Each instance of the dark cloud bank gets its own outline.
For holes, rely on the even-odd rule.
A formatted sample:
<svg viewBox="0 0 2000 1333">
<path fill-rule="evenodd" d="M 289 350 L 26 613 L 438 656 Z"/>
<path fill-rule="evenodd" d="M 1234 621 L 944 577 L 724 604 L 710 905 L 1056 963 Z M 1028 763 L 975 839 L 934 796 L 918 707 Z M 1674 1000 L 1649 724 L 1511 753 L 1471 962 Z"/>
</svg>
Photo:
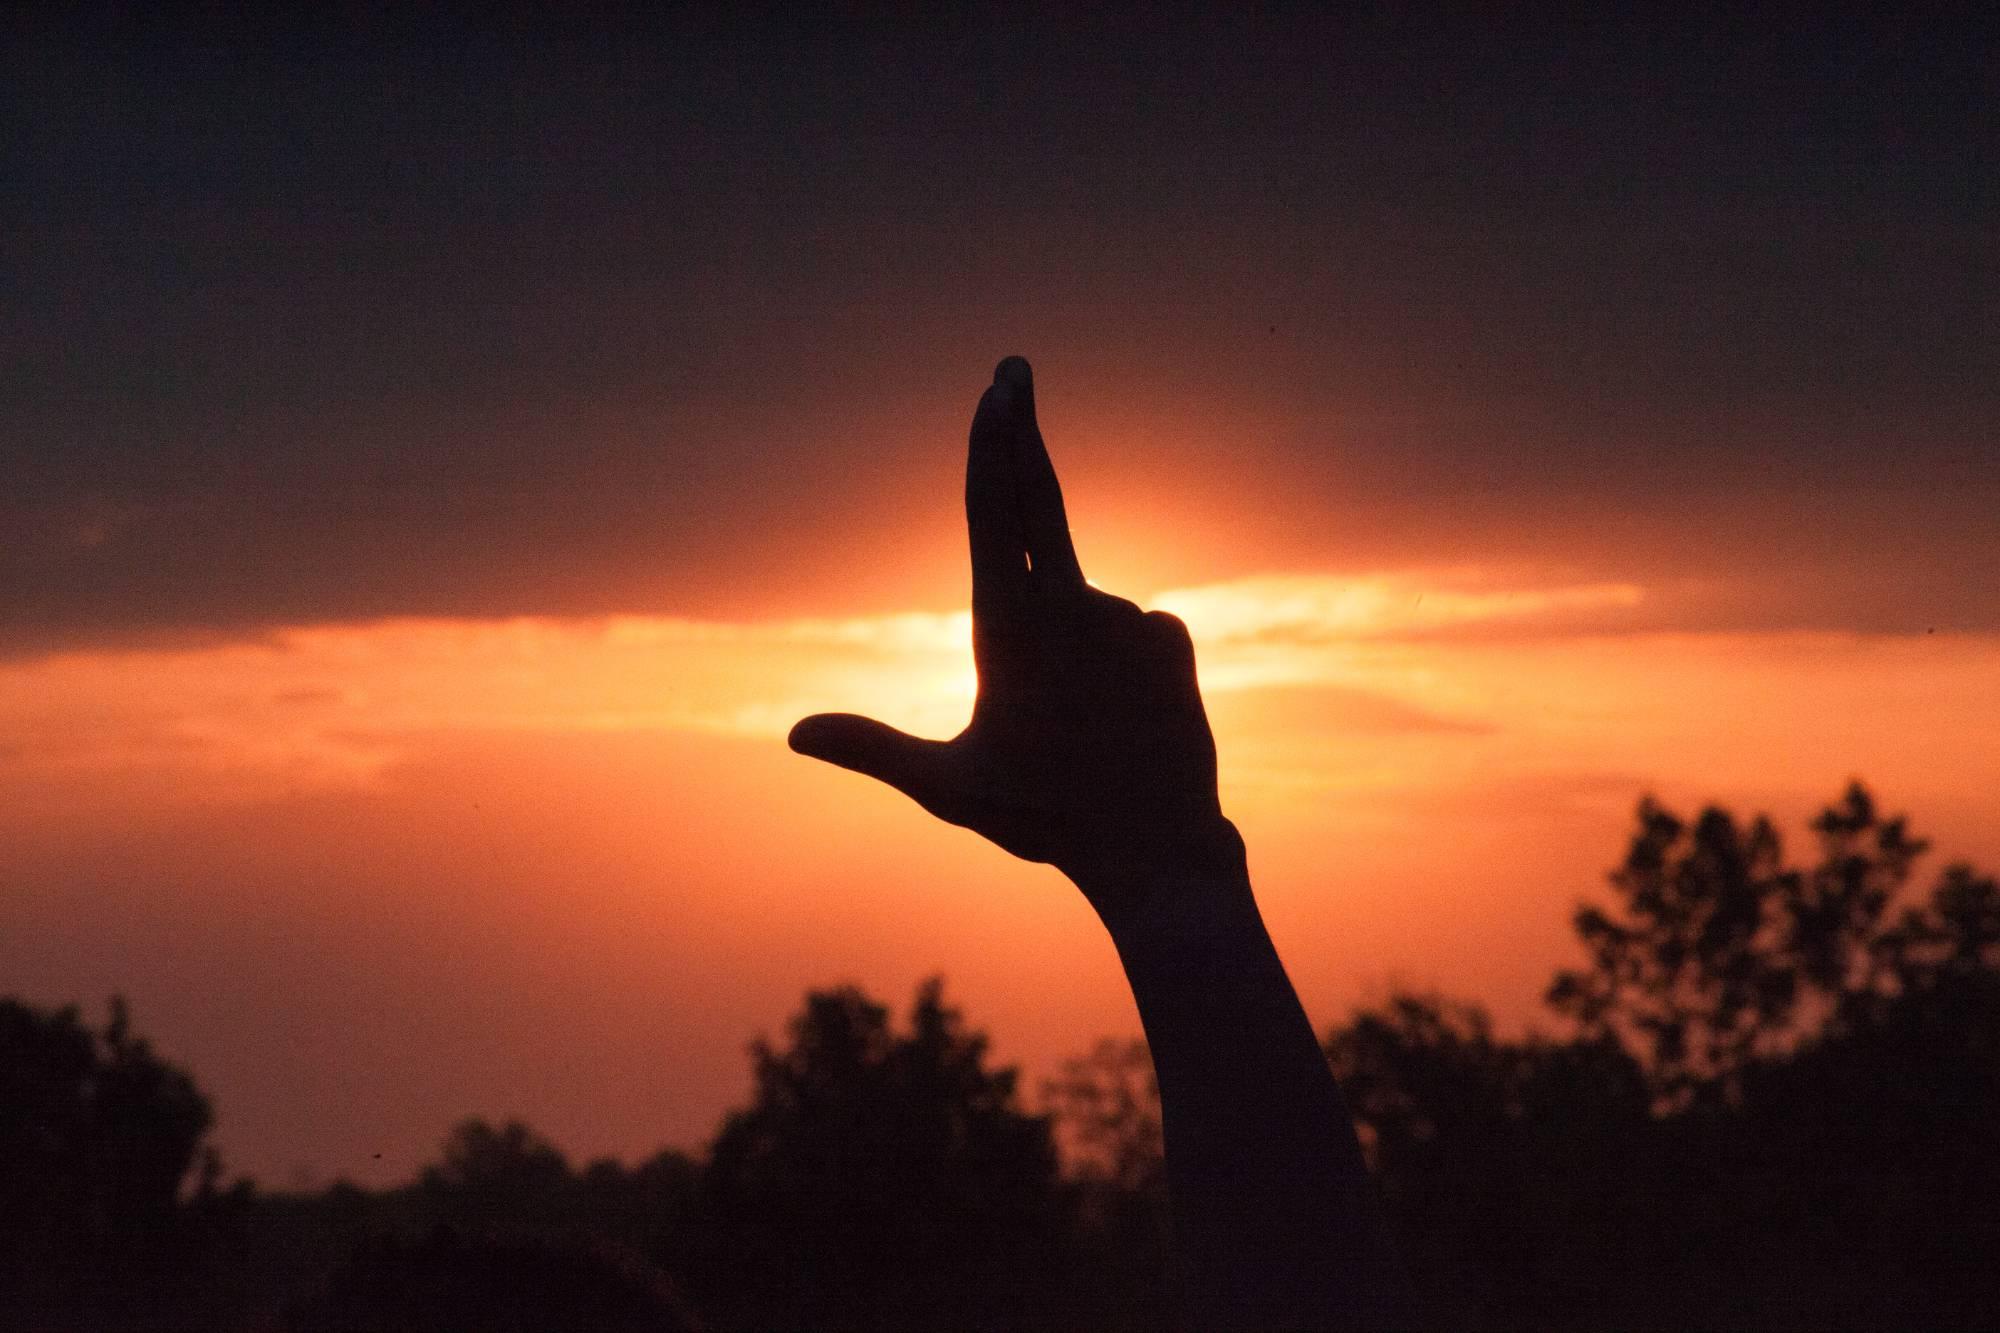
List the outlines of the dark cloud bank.
<svg viewBox="0 0 2000 1333">
<path fill-rule="evenodd" d="M 1265 428 L 1222 451 L 1165 460 L 1189 479 L 1306 531 L 1316 511 L 1374 512 L 1376 529 L 1289 557 L 1451 559 L 1477 553 L 1453 508 L 1480 516 L 1482 549 L 1531 556 L 1553 523 L 1568 554 L 1613 575 L 1782 567 L 1821 585 L 1815 624 L 1992 626 L 1966 575 L 1994 568 L 1997 169 L 1978 41 L 1889 19 L 1782 27 L 1697 15 L 1663 29 L 1613 21 L 1218 19 L 1185 29 L 994 15 L 927 29 L 812 27 L 732 16 L 609 33 L 508 26 L 39 27 L 20 19 L 6 46 L 6 294 L 0 313 L 0 651 L 361 615 L 774 608 L 826 558 L 810 537 L 882 538 L 948 481 L 963 402 L 997 352 L 1024 349 L 1083 392 L 1239 405 Z"/>
</svg>

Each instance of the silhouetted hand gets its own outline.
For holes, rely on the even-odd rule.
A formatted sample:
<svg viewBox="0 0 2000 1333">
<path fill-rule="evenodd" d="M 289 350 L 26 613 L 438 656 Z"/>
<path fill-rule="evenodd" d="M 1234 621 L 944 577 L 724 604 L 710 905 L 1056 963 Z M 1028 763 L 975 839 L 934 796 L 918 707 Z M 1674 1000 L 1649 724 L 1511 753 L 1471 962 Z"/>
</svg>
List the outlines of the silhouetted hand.
<svg viewBox="0 0 2000 1333">
<path fill-rule="evenodd" d="M 791 731 L 793 749 L 885 781 L 945 820 L 975 830 L 1019 857 L 1055 864 L 1083 889 L 1110 933 L 1132 987 L 1159 1077 L 1169 1183 L 1194 1328 L 1396 1327 L 1401 1291 L 1350 1122 L 1324 1057 L 1261 919 L 1250 885 L 1242 841 L 1218 809 L 1214 746 L 1198 692 L 1192 644 L 1181 622 L 1089 587 L 1076 561 L 1056 477 L 1036 424 L 1029 364 L 1008 357 L 981 401 L 971 429 L 965 494 L 973 573 L 973 646 L 980 684 L 970 724 L 950 742 L 914 738 L 871 719 L 839 714 L 808 716 Z"/>
<path fill-rule="evenodd" d="M 1097 590 L 1086 583 L 1073 548 L 1059 485 L 1036 422 L 1031 370 L 1024 358 L 1002 360 L 973 417 L 965 497 L 972 563 L 973 643 L 979 690 L 969 725 L 950 742 L 915 738 L 871 719 L 845 714 L 819 714 L 798 722 L 789 739 L 794 750 L 888 782 L 940 818 L 976 831 L 1019 857 L 1054 864 L 1082 886 L 1101 913 L 1126 913 L 1140 884 L 1157 884 L 1160 871 L 1241 859 L 1241 843 L 1218 809 L 1214 745 L 1198 691 L 1192 643 L 1180 620 Z"/>
</svg>

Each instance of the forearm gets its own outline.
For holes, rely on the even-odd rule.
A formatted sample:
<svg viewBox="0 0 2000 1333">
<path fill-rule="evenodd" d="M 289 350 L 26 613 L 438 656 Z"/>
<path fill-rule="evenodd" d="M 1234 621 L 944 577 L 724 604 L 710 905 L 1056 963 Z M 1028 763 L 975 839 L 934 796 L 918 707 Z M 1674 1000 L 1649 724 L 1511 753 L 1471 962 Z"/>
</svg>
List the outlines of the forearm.
<svg viewBox="0 0 2000 1333">
<path fill-rule="evenodd" d="M 1385 1236 L 1346 1108 L 1260 916 L 1233 832 L 1234 855 L 1204 858 L 1204 865 L 1149 870 L 1147 885 L 1121 885 L 1102 897 L 1143 907 L 1104 913 L 1138 1004 L 1158 1074 L 1175 1226 L 1202 1326 L 1378 1326 L 1395 1321 L 1391 1304 L 1397 1285 Z"/>
</svg>

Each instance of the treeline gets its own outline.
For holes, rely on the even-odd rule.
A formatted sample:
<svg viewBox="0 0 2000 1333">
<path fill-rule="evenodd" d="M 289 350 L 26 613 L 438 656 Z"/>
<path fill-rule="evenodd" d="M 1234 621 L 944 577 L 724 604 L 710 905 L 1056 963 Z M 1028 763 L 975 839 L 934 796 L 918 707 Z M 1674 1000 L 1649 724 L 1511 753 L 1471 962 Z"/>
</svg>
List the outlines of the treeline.
<svg viewBox="0 0 2000 1333">
<path fill-rule="evenodd" d="M 901 1019 L 853 988 L 811 993 L 781 1041 L 755 1044 L 753 1098 L 727 1117 L 704 1154 L 576 1164 L 523 1124 L 462 1123 L 419 1179 L 397 1190 L 274 1194 L 223 1177 L 205 1142 L 211 1111 L 190 1077 L 157 1059 L 117 1008 L 108 1027 L 0 1002 L 0 1309 L 18 1326 L 340 1328 L 1162 1327 L 1173 1320 L 1158 1098 L 1143 1043 L 1108 1041 L 1066 1065 L 1031 1112 L 1017 1078 L 930 982 Z M 1329 1031 L 1326 1041 L 1429 1325 L 1444 1327 L 1994 1327 L 2000 1317 L 2000 887 L 1964 864 L 1914 883 L 1925 845 L 1856 785 L 1812 822 L 1812 855 L 1793 865 L 1770 823 L 1710 808 L 1686 820 L 1648 800 L 1607 899 L 1576 914 L 1585 963 L 1551 980 L 1552 1033 L 1503 1038 L 1479 1008 L 1436 996 L 1400 996 Z"/>
<path fill-rule="evenodd" d="M 1946 867 L 1922 894 L 1910 882 L 1925 845 L 1856 786 L 1812 822 L 1815 857 L 1791 867 L 1772 825 L 1709 808 L 1689 822 L 1648 801 L 1606 904 L 1585 906 L 1574 918 L 1588 963 L 1554 978 L 1545 998 L 1563 1023 L 1563 1037 L 1501 1040 L 1478 1009 L 1437 999 L 1403 998 L 1332 1033 L 1327 1048 L 1364 1135 L 1404 1252 L 1441 1322 L 1500 1327 L 1963 1328 L 2000 1326 L 2000 936 L 2000 887 L 1965 864 Z"/>
</svg>

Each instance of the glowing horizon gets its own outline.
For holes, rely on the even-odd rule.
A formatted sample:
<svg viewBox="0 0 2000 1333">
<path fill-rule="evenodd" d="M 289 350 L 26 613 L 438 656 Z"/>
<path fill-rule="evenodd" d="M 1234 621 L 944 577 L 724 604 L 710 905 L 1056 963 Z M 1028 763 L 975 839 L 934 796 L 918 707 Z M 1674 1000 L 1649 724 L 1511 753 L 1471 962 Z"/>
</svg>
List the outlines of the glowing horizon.
<svg viewBox="0 0 2000 1333">
<path fill-rule="evenodd" d="M 920 732 L 949 735 L 968 715 L 973 692 L 969 612 L 910 611 L 865 615 L 734 621 L 653 615 L 388 618 L 358 623 L 277 627 L 238 641 L 192 647 L 72 651 L 0 666 L 0 717 L 17 736 L 11 761 L 55 767 L 169 766 L 236 776 L 268 770 L 290 781 L 364 781 L 393 762 L 395 734 L 452 729 L 579 731 L 680 730 L 777 739 L 800 715 L 831 707 L 874 713 Z M 1615 612 L 1641 603 L 1644 590 L 1626 583 L 1503 585 L 1476 569 L 1353 575 L 1274 574 L 1158 591 L 1144 602 L 1182 616 L 1200 648 L 1204 694 L 1294 685 L 1359 683 L 1366 673 L 1341 653 L 1341 645 L 1535 621 L 1551 613 Z"/>
<path fill-rule="evenodd" d="M 146 1026 L 218 1096 L 222 1142 L 238 1167 L 283 1182 L 301 1170 L 387 1181 L 408 1170 L 460 1113 L 521 1114 L 576 1151 L 635 1155 L 665 1142 L 696 1145 L 742 1084 L 741 1041 L 782 1021 L 806 984 L 850 978 L 893 1000 L 935 970 L 1031 1081 L 1099 1035 L 1133 1030 L 1134 1016 L 1105 944 L 1074 893 L 871 783 L 789 755 L 780 738 L 805 712 L 859 710 L 923 734 L 950 735 L 966 720 L 973 689 L 966 613 L 915 609 L 874 614 L 732 620 L 666 616 L 411 618 L 300 626 L 207 646 L 75 651 L 0 664 L 0 846 L 14 874 L 5 962 L 22 993 L 54 1003 L 128 992 Z M 1617 856 L 1639 795 L 1769 810 L 1789 828 L 1859 775 L 1951 856 L 2000 860 L 1984 801 L 2000 780 L 2000 635 L 1657 629 L 1642 584 L 1463 568 L 1257 575 L 1141 596 L 1189 621 L 1218 743 L 1225 810 L 1244 828 L 1265 913 L 1317 1023 L 1394 986 L 1438 987 L 1488 1003 L 1509 1024 L 1532 1019 L 1540 981 L 1569 957 L 1567 911 Z"/>
</svg>

